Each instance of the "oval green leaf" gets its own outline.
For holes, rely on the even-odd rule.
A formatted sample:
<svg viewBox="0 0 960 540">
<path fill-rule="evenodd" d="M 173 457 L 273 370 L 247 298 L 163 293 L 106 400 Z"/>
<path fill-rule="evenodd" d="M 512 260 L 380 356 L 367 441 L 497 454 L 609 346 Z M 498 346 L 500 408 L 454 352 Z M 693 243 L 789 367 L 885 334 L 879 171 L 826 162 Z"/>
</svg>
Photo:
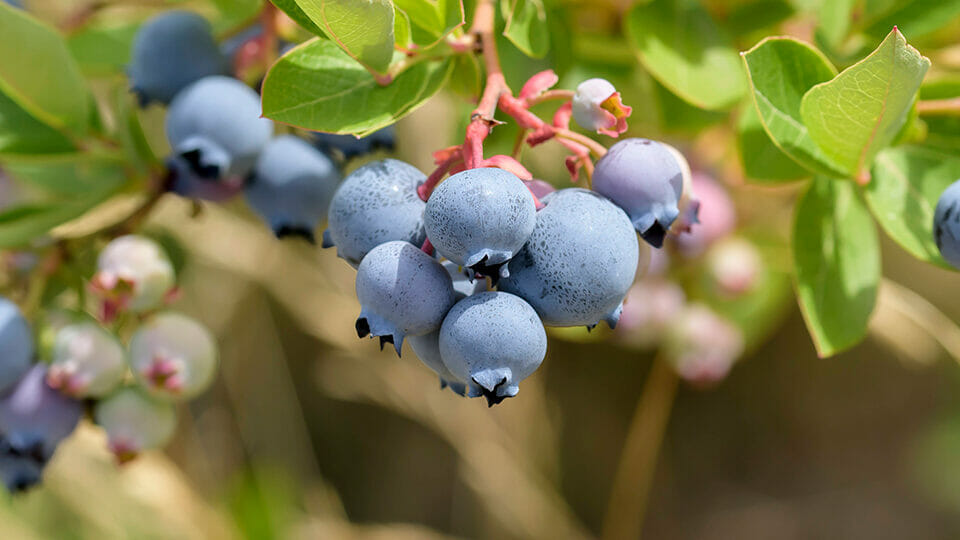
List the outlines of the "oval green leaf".
<svg viewBox="0 0 960 540">
<path fill-rule="evenodd" d="M 728 37 L 717 25 L 706 10 L 698 3 L 655 0 L 634 7 L 626 17 L 626 32 L 630 43 L 644 66 L 658 81 L 680 97 L 692 104 L 705 109 L 719 110 L 728 108 L 736 103 L 747 90 L 742 73 L 742 66 Z"/>
<path fill-rule="evenodd" d="M 512 0 L 509 4 L 505 4 L 510 10 L 504 14 L 506 23 L 503 35 L 525 54 L 533 58 L 543 58 L 549 50 L 550 40 L 546 9 L 542 0 Z"/>
<path fill-rule="evenodd" d="M 942 258 L 934 241 L 933 228 L 933 216 L 939 197 L 948 186 L 960 178 L 960 157 L 920 146 L 904 146 L 887 149 L 878 154 L 874 163 L 872 180 L 864 190 L 865 198 L 876 220 L 890 237 L 916 258 L 931 263 L 950 268 Z"/>
<path fill-rule="evenodd" d="M 876 230 L 869 212 L 858 196 L 852 182 L 817 176 L 798 204 L 793 233 L 794 278 L 799 305 L 819 356 L 828 357 L 854 345 L 863 339 L 875 304 L 880 275 L 880 249 Z"/>
<path fill-rule="evenodd" d="M 738 147 L 745 174 L 748 180 L 760 183 L 773 183 L 793 181 L 809 177 L 811 173 L 788 156 L 775 145 L 763 127 L 755 107 L 751 104 L 747 104 L 741 113 L 738 123 Z"/>
<path fill-rule="evenodd" d="M 390 0 L 294 0 L 306 16 L 350 56 L 370 70 L 380 74 L 386 73 L 393 58 L 394 46 L 394 6 Z"/>
<path fill-rule="evenodd" d="M 21 10 L 0 1 L 0 90 L 36 119 L 52 127 L 82 133 L 86 131 L 90 118 L 91 96 L 82 78 L 80 70 L 70 53 L 66 44 L 58 32 Z"/>
<path fill-rule="evenodd" d="M 813 172 L 830 176 L 843 176 L 842 169 L 830 161 L 811 138 L 801 118 L 801 102 L 804 94 L 815 85 L 831 79 L 836 75 L 836 70 L 820 51 L 800 41 L 790 38 L 767 38 L 750 50 L 742 54 L 752 92 L 753 100 L 763 126 L 773 143 L 798 163 Z"/>
<path fill-rule="evenodd" d="M 333 43 L 327 40 L 315 39 L 296 48 L 285 55 L 272 67 L 263 84 L 263 111 L 265 116 L 277 121 L 312 130 L 363 136 L 390 125 L 421 105 L 441 88 L 449 76 L 452 63 L 448 60 L 418 62 L 401 73 L 391 84 L 384 86 L 377 84 L 372 75 L 352 60 Z"/>
<path fill-rule="evenodd" d="M 863 60 L 845 70 L 832 80 L 816 85 L 804 95 L 801 105 L 801 117 L 811 136 L 826 156 L 841 167 L 848 177 L 855 177 L 861 181 L 869 180 L 869 169 L 876 154 L 891 143 L 905 122 L 930 61 L 908 44 L 902 34 L 895 27 L 878 48 Z"/>
</svg>

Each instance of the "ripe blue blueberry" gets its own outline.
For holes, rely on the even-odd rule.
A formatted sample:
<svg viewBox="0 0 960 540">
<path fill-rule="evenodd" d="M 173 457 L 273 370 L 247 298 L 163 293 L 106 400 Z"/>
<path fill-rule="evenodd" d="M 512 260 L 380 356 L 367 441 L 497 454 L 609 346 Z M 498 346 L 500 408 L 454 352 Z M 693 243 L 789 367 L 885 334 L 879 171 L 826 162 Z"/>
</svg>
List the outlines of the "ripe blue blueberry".
<svg viewBox="0 0 960 540">
<path fill-rule="evenodd" d="M 655 247 L 661 247 L 667 231 L 679 214 L 678 204 L 682 193 L 683 173 L 680 165 L 669 148 L 659 142 L 637 138 L 630 138 L 619 142 L 612 146 L 606 155 L 597 162 L 593 178 L 593 189 L 608 198 L 626 211 L 636 229 L 646 241 Z"/>
<path fill-rule="evenodd" d="M 0 439 L 0 479 L 8 491 L 13 494 L 21 493 L 40 483 L 45 464 L 29 456 L 23 456 L 12 454 L 7 450 L 3 448 L 3 441 Z"/>
<path fill-rule="evenodd" d="M 34 343 L 30 327 L 17 306 L 6 298 L 0 297 L 0 352 L 0 394 L 4 394 L 27 372 L 33 359 L 34 353 Z"/>
<path fill-rule="evenodd" d="M 421 246 L 426 237 L 423 226 L 423 212 L 425 204 L 417 195 L 417 187 L 426 180 L 426 176 L 413 166 L 398 160 L 386 159 L 364 165 L 347 176 L 335 192 L 328 211 L 329 228 L 324 234 L 323 248 L 336 246 L 338 255 L 356 268 L 368 252 L 382 243 L 397 240 L 409 242 L 417 246 Z"/>
<path fill-rule="evenodd" d="M 444 319 L 439 336 L 439 348 L 443 362 L 450 372 L 460 380 L 474 383 L 491 406 L 517 394 L 520 382 L 535 371 L 543 361 L 547 345 L 545 330 L 535 310 L 521 298 L 508 293 L 492 291 L 469 296 L 456 303 Z"/>
<path fill-rule="evenodd" d="M 178 92 L 199 79 L 213 75 L 224 75 L 228 73 L 228 64 L 213 37 L 211 26 L 202 16 L 185 11 L 170 11 L 151 18 L 137 32 L 132 47 L 130 64 L 128 68 L 132 88 L 142 105 L 155 101 L 165 104 L 170 103 Z"/>
<path fill-rule="evenodd" d="M 35 365 L 19 380 L 10 393 L 0 400 L 0 449 L 5 456 L 28 456 L 41 465 L 45 463 L 53 454 L 58 444 L 72 432 L 78 423 L 83 411 L 82 403 L 72 399 L 51 388 L 46 382 L 47 370 L 44 365 Z"/>
<path fill-rule="evenodd" d="M 547 196 L 542 202 L 546 205 L 537 214 L 537 224 L 526 245 L 510 263 L 510 276 L 500 281 L 499 289 L 519 296 L 531 304 L 548 326 L 593 326 L 603 319 L 613 328 L 619 317 L 622 301 L 634 280 L 638 264 L 639 245 L 629 219 L 621 209 L 602 196 L 584 189 L 572 188 L 561 190 Z"/>
<path fill-rule="evenodd" d="M 153 396 L 163 400 L 174 401 L 189 399 L 198 395 L 210 387 L 215 376 L 218 357 L 216 343 L 205 327 L 191 318 L 174 312 L 164 312 L 153 317 L 139 327 L 131 338 L 129 362 L 134 374 L 142 386 Z"/>
<path fill-rule="evenodd" d="M 71 397 L 80 398 L 101 397 L 113 391 L 123 380 L 127 371 L 126 355 L 118 339 L 93 322 L 83 322 L 66 326 L 57 331 L 52 352 L 52 358 L 47 376 L 47 382 L 52 387 Z"/>
<path fill-rule="evenodd" d="M 158 400 L 144 393 L 138 387 L 125 387 L 97 403 L 94 413 L 94 418 L 97 424 L 104 428 L 108 437 L 108 447 L 120 464 L 133 459 L 144 450 L 159 448 L 169 442 L 176 429 L 176 414 L 173 404 Z"/>
<path fill-rule="evenodd" d="M 331 160 L 308 143 L 293 135 L 285 135 L 272 139 L 258 159 L 251 181 L 245 191 L 247 202 L 267 223 L 278 237 L 299 236 L 314 242 L 314 228 L 326 218 L 327 210 L 340 178 L 339 173 Z"/>
<path fill-rule="evenodd" d="M 468 384 L 461 380 L 451 373 L 442 360 L 439 347 L 439 329 L 428 334 L 420 336 L 412 336 L 408 338 L 410 345 L 414 352 L 421 361 L 438 375 L 442 388 L 449 387 L 451 391 L 461 396 L 478 397 L 480 394 L 476 385 L 470 383 L 468 395 Z"/>
<path fill-rule="evenodd" d="M 395 126 L 387 126 L 365 137 L 360 138 L 350 135 L 345 135 L 317 132 L 313 134 L 314 142 L 317 148 L 331 155 L 344 160 L 370 153 L 378 149 L 392 150 L 395 146 Z"/>
<path fill-rule="evenodd" d="M 362 308 L 360 315 L 356 322 L 356 329 L 359 337 L 379 337 L 381 349 L 386 342 L 393 343 L 399 356 L 404 337 L 427 334 L 438 329 L 445 315 L 456 300 L 450 276 L 439 262 L 408 242 L 392 241 L 380 245 L 370 251 L 359 265 L 356 280 L 356 293 Z"/>
<path fill-rule="evenodd" d="M 240 81 L 226 76 L 209 76 L 195 82 L 182 90 L 171 103 L 166 118 L 166 136 L 175 153 L 187 161 L 194 172 L 202 178 L 217 179 L 230 176 L 245 177 L 252 169 L 258 156 L 270 140 L 273 130 L 272 122 L 261 117 L 260 97 L 255 91 Z"/>
<path fill-rule="evenodd" d="M 477 168 L 454 174 L 439 185 L 430 196 L 424 212 L 424 222 L 427 235 L 439 254 L 458 264 L 496 280 L 508 275 L 506 263 L 521 249 L 533 230 L 536 220 L 536 208 L 531 193 L 520 179 L 510 172 L 496 168 Z"/>
<path fill-rule="evenodd" d="M 944 259 L 955 268 L 960 269 L 960 179 L 949 186 L 939 197 L 935 212 L 933 228 L 936 245 Z"/>
<path fill-rule="evenodd" d="M 187 198 L 217 202 L 221 202 L 231 199 L 240 193 L 245 185 L 245 179 L 240 177 L 213 178 L 200 176 L 194 169 L 190 162 L 181 155 L 171 155 L 164 161 L 168 174 L 169 189 L 174 193 Z"/>
</svg>

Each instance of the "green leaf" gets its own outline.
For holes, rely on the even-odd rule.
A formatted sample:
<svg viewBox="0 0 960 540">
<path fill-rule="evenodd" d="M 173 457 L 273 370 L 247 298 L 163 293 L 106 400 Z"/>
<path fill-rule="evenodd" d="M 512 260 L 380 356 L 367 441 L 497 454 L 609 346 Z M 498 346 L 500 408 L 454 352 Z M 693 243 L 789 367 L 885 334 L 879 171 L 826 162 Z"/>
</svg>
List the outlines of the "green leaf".
<svg viewBox="0 0 960 540">
<path fill-rule="evenodd" d="M 880 248 L 875 228 L 868 210 L 858 197 L 852 182 L 817 176 L 798 204 L 793 233 L 793 248 L 796 290 L 801 311 L 820 357 L 828 357 L 856 344 L 865 336 L 869 319 L 874 307 L 880 275 Z"/>
<path fill-rule="evenodd" d="M 442 88 L 449 75 L 452 64 L 449 60 L 437 61 L 423 60 L 412 65 L 387 86 L 377 84 L 372 75 L 354 62 L 333 43 L 326 40 L 315 39 L 299 46 L 286 54 L 272 67 L 263 84 L 263 110 L 265 116 L 274 120 L 313 130 L 337 133 L 347 133 L 363 136 L 395 122 L 421 105 Z"/>
<path fill-rule="evenodd" d="M 4 160 L 4 168 L 12 177 L 32 187 L 30 200 L 0 212 L 0 249 L 24 245 L 54 228 L 82 215 L 117 192 L 128 180 L 122 160 L 109 156 L 96 156 L 89 154 L 68 154 L 61 156 L 19 156 Z"/>
<path fill-rule="evenodd" d="M 835 69 L 821 52 L 809 45 L 791 38 L 767 38 L 742 55 L 746 66 L 754 103 L 764 128 L 772 141 L 785 153 L 810 171 L 830 176 L 843 176 L 842 169 L 830 161 L 811 138 L 801 118 L 801 102 L 804 94 L 815 85 L 831 79 L 837 74 Z"/>
<path fill-rule="evenodd" d="M 412 40 L 422 46 L 429 47 L 457 28 L 463 25 L 465 21 L 463 5 L 461 0 L 394 0 L 395 8 L 408 19 L 412 26 Z M 399 36 L 396 41 L 400 43 Z"/>
<path fill-rule="evenodd" d="M 5 156 L 3 163 L 4 170 L 18 180 L 41 190 L 50 197 L 67 199 L 113 192 L 127 181 L 123 160 L 117 156 L 86 153 L 73 153 L 74 154 L 28 156 L 22 155 Z"/>
<path fill-rule="evenodd" d="M 831 0 L 822 3 L 818 12 L 819 32 L 829 47 L 836 47 L 847 36 L 852 18 L 852 12 L 857 0 Z"/>
<path fill-rule="evenodd" d="M 866 32 L 870 35 L 878 38 L 888 33 L 894 26 L 914 40 L 931 33 L 955 21 L 956 17 L 960 16 L 960 0 L 901 0 L 895 4 L 895 8 L 871 23 Z"/>
<path fill-rule="evenodd" d="M 736 5 L 726 18 L 725 27 L 733 36 L 740 36 L 761 30 L 789 18 L 794 13 L 794 9 L 786 0 L 756 0 L 751 2 Z"/>
<path fill-rule="evenodd" d="M 110 75 L 123 72 L 130 59 L 130 51 L 134 37 L 140 24 L 126 24 L 115 26 L 95 26 L 87 27 L 67 37 L 67 43 L 72 55 L 84 73 L 93 76 Z"/>
<path fill-rule="evenodd" d="M 775 145 L 763 127 L 755 107 L 751 103 L 743 109 L 738 122 L 738 146 L 745 174 L 748 179 L 762 183 L 773 183 L 797 180 L 809 177 L 811 173 L 788 156 Z"/>
<path fill-rule="evenodd" d="M 315 35 L 321 37 L 327 37 L 325 32 L 301 9 L 296 0 L 270 0 L 273 4 L 293 20 L 306 30 Z"/>
<path fill-rule="evenodd" d="M 527 55 L 534 58 L 543 58 L 549 50 L 550 38 L 546 10 L 542 0 L 511 0 L 509 13 L 505 15 L 506 25 L 503 34 L 519 49 Z"/>
<path fill-rule="evenodd" d="M 686 101 L 704 109 L 726 109 L 736 103 L 746 90 L 742 67 L 728 38 L 712 19 L 707 11 L 698 4 L 690 2 L 677 3 L 667 0 L 656 0 L 634 7 L 626 17 L 626 33 L 642 64 L 658 81 Z"/>
<path fill-rule="evenodd" d="M 933 224 L 934 211 L 939 197 L 947 187 L 960 178 L 960 157 L 954 156 L 919 146 L 903 146 L 887 149 L 878 154 L 873 167 L 873 177 L 864 190 L 865 197 L 871 211 L 879 224 L 890 237 L 916 258 L 949 268 L 941 256 L 934 241 Z"/>
<path fill-rule="evenodd" d="M 351 57 L 372 71 L 382 74 L 386 73 L 393 58 L 394 46 L 394 6 L 390 0 L 295 0 L 297 4 L 309 18 L 331 38 Z"/>
<path fill-rule="evenodd" d="M 449 84 L 451 90 L 472 101 L 478 100 L 483 90 L 482 69 L 480 63 L 476 55 L 466 54 L 460 54 L 453 57 L 453 66 Z"/>
<path fill-rule="evenodd" d="M 89 122 L 91 97 L 81 76 L 80 70 L 61 36 L 53 29 L 30 16 L 24 11 L 0 1 L 0 90 L 36 119 L 54 128 L 65 129 L 78 133 L 85 132 Z"/>
<path fill-rule="evenodd" d="M 841 166 L 848 176 L 855 177 L 862 181 L 869 179 L 869 168 L 876 153 L 891 143 L 905 121 L 924 75 L 931 62 L 906 43 L 904 36 L 894 29 L 875 51 L 863 60 L 847 69 L 832 80 L 815 86 L 804 95 L 801 105 L 801 115 L 811 137 L 831 160 Z"/>
<path fill-rule="evenodd" d="M 61 133 L 34 118 L 6 95 L 0 93 L 0 153 L 54 153 L 72 151 L 74 147 L 70 140 Z"/>
<path fill-rule="evenodd" d="M 220 16 L 216 22 L 215 30 L 235 28 L 254 18 L 262 9 L 264 0 L 212 0 L 220 13 Z"/>
</svg>

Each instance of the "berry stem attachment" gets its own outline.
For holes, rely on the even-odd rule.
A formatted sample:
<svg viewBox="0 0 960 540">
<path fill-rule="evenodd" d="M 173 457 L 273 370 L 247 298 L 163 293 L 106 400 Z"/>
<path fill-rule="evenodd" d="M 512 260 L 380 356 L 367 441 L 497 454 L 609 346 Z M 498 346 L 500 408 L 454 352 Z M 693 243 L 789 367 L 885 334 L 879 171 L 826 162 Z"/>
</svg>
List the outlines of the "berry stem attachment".
<svg viewBox="0 0 960 540">
<path fill-rule="evenodd" d="M 556 137 L 579 143 L 586 146 L 595 157 L 600 158 L 606 155 L 607 151 L 606 147 L 590 138 L 584 135 L 577 133 L 565 128 L 554 128 Z"/>
<path fill-rule="evenodd" d="M 528 106 L 534 106 L 549 101 L 561 100 L 562 101 L 568 101 L 572 100 L 575 94 L 574 90 L 558 89 L 549 90 L 539 95 L 526 100 Z"/>
<path fill-rule="evenodd" d="M 422 251 L 428 255 L 433 256 L 434 254 L 434 247 L 429 239 L 427 237 L 421 247 L 421 251 Z"/>
<path fill-rule="evenodd" d="M 960 116 L 960 97 L 955 98 L 934 100 L 924 100 L 918 101 L 916 106 L 918 114 L 925 115 L 941 115 Z"/>
<path fill-rule="evenodd" d="M 467 128 L 463 151 L 463 156 L 466 168 L 477 168 L 483 160 L 483 142 L 495 124 L 494 115 L 501 96 L 510 92 L 501 69 L 494 36 L 495 8 L 493 0 L 478 0 L 470 33 L 479 37 L 487 76 L 487 80 L 481 99 L 471 115 L 471 122 Z"/>
</svg>

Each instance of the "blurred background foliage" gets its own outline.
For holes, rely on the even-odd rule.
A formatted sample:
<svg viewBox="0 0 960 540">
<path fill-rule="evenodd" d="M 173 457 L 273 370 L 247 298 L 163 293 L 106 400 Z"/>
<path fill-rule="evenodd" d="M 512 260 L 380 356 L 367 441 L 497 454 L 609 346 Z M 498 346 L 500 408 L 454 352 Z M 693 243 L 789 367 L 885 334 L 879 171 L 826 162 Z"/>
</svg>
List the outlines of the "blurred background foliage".
<svg viewBox="0 0 960 540">
<path fill-rule="evenodd" d="M 207 323 L 220 339 L 222 372 L 213 391 L 184 407 L 175 444 L 120 468 L 113 465 L 98 431 L 86 424 L 57 452 L 41 489 L 0 501 L 0 538 L 566 538 L 611 537 L 641 518 L 646 538 L 956 538 L 960 533 L 960 351 L 960 294 L 954 273 L 917 261 L 884 237 L 884 282 L 866 343 L 831 359 L 818 359 L 791 293 L 787 239 L 798 185 L 757 177 L 757 171 L 775 171 L 777 179 L 803 177 L 774 154 L 743 99 L 724 112 L 701 109 L 669 90 L 634 53 L 623 31 L 629 0 L 543 0 L 550 27 L 546 57 L 532 60 L 503 38 L 499 46 L 508 81 L 515 89 L 536 70 L 555 68 L 568 89 L 589 76 L 608 77 L 634 109 L 630 134 L 667 140 L 682 150 L 695 170 L 726 186 L 736 201 L 739 236 L 752 240 L 763 256 L 762 286 L 736 302 L 713 294 L 703 280 L 703 259 L 686 263 L 671 275 L 693 299 L 705 302 L 741 327 L 748 349 L 724 381 L 707 389 L 680 383 L 654 360 L 655 352 L 631 347 L 613 332 L 553 331 L 546 361 L 517 398 L 495 408 L 442 391 L 408 348 L 400 359 L 354 337 L 353 271 L 330 250 L 275 239 L 241 203 L 205 205 L 199 214 L 187 200 L 163 197 L 147 226 L 177 256 L 183 292 L 176 307 Z M 769 35 L 791 35 L 816 44 L 843 68 L 873 49 L 894 23 L 934 64 L 928 79 L 956 78 L 960 72 L 960 20 L 955 1 L 829 0 L 657 0 L 651 3 L 679 16 L 663 29 L 684 38 L 706 17 L 742 51 Z M 176 6 L 207 14 L 224 38 L 257 17 L 259 0 L 162 1 L 158 0 L 26 0 L 30 12 L 65 31 L 71 51 L 102 102 L 126 90 L 122 71 L 135 28 L 150 13 Z M 450 88 L 398 124 L 396 156 L 430 171 L 432 151 L 459 141 L 480 82 L 461 75 Z M 135 206 L 140 196 L 131 189 L 83 219 L 63 225 L 57 234 L 77 237 Z M 558 186 L 569 185 L 561 154 L 549 145 L 523 156 L 533 174 Z M 166 155 L 161 109 L 153 107 L 138 116 L 155 155 Z M 489 153 L 510 153 L 518 132 L 508 123 L 488 138 Z M 6 203 L 36 196 L 23 186 L 4 185 Z M 952 149 L 950 118 L 929 129 Z M 609 495 L 620 490 L 638 504 L 619 510 Z"/>
</svg>

